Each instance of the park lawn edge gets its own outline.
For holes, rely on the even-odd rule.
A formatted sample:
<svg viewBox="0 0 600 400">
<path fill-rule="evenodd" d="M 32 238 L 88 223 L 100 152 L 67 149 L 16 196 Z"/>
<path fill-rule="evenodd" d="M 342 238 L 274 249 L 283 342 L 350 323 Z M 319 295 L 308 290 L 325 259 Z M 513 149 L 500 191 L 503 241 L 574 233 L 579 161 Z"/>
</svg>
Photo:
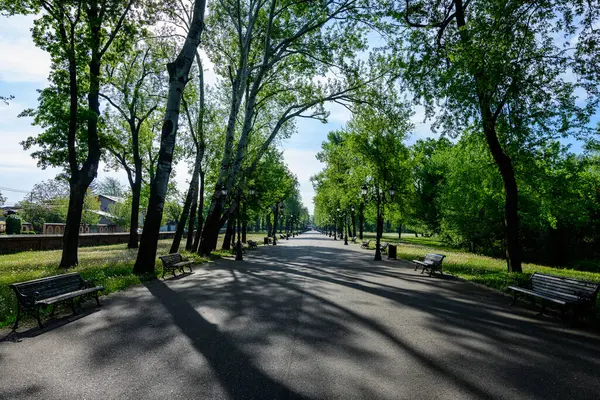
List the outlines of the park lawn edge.
<svg viewBox="0 0 600 400">
<path fill-rule="evenodd" d="M 12 274 L 7 274 L 0 270 L 0 329 L 13 324 L 16 318 L 16 310 L 17 304 L 14 291 L 8 286 L 12 283 L 19 282 L 67 273 L 76 272 L 80 273 L 83 279 L 90 280 L 96 285 L 104 286 L 104 290 L 99 293 L 101 297 L 124 290 L 133 286 L 161 277 L 163 272 L 162 264 L 157 256 L 154 275 L 137 275 L 132 272 L 135 259 L 121 260 L 104 264 L 94 265 L 95 263 L 86 264 L 84 260 L 76 267 L 67 270 L 54 266 L 46 266 L 37 270 L 22 270 L 14 269 Z M 209 258 L 200 256 L 185 251 L 181 251 L 182 256 L 194 260 L 193 267 L 209 264 L 220 256 L 216 255 Z M 115 247 L 124 245 L 113 245 L 111 246 L 98 246 L 97 248 Z M 2 257 L 23 255 L 23 253 L 5 255 Z M 38 252 L 25 252 L 30 254 L 45 253 L 45 251 Z"/>
<path fill-rule="evenodd" d="M 14 291 L 8 286 L 12 283 L 20 282 L 72 272 L 79 272 L 84 279 L 91 280 L 97 285 L 102 285 L 106 289 L 99 293 L 102 296 L 121 291 L 133 286 L 161 277 L 163 272 L 162 263 L 157 256 L 168 254 L 171 243 L 171 239 L 164 239 L 159 241 L 154 275 L 139 275 L 133 274 L 133 269 L 138 249 L 127 249 L 125 244 L 108 245 L 88 247 L 80 247 L 79 252 L 80 265 L 67 270 L 58 268 L 61 250 L 28 251 L 10 254 L 0 255 L 0 328 L 6 327 L 14 323 L 16 316 L 16 300 Z M 202 257 L 197 254 L 185 251 L 183 242 L 180 252 L 184 258 L 188 258 L 194 261 L 193 266 L 209 265 L 216 260 L 226 257 L 232 257 L 231 251 L 221 250 L 214 250 L 210 257 Z M 264 233 L 249 233 L 246 238 L 258 241 L 261 247 Z M 165 278 L 172 275 L 166 273 Z"/>
<path fill-rule="evenodd" d="M 434 252 L 446 255 L 443 262 L 443 272 L 467 281 L 490 288 L 505 294 L 510 294 L 508 286 L 515 285 L 525 285 L 533 274 L 535 272 L 567 278 L 582 280 L 596 283 L 600 283 L 600 273 L 584 271 L 561 267 L 552 267 L 529 263 L 523 263 L 523 273 L 512 273 L 507 271 L 506 260 L 476 254 L 450 248 L 442 245 L 436 246 L 429 244 L 419 244 L 403 242 L 403 239 L 391 239 L 384 236 L 381 243 L 388 242 L 393 245 L 397 245 L 397 258 L 407 261 L 420 260 L 428 253 Z M 600 315 L 600 295 L 597 299 L 596 313 Z M 371 250 L 375 250 L 375 239 L 368 245 Z M 361 242 L 357 239 L 356 245 L 360 246 Z M 371 238 L 367 236 L 365 240 Z"/>
</svg>

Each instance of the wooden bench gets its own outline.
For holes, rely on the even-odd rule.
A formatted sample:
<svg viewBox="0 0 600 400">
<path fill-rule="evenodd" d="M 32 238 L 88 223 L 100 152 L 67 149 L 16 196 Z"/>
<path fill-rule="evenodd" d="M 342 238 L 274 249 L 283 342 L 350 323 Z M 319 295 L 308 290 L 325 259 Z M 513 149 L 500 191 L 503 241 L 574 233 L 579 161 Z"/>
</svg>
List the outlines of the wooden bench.
<svg viewBox="0 0 600 400">
<path fill-rule="evenodd" d="M 561 307 L 563 318 L 570 309 L 573 313 L 573 323 L 577 319 L 577 315 L 585 311 L 589 311 L 593 314 L 596 304 L 596 299 L 600 288 L 600 284 L 585 281 L 542 274 L 536 272 L 531 277 L 529 281 L 528 287 L 514 286 L 509 286 L 508 289 L 512 290 L 514 295 L 512 305 L 516 302 L 518 293 L 522 293 L 532 297 L 535 302 L 535 298 L 540 298 L 541 308 L 538 315 L 542 315 L 548 301 Z"/>
<path fill-rule="evenodd" d="M 250 249 L 256 249 L 258 247 L 258 243 L 257 242 L 252 240 L 248 240 L 247 243 Z"/>
<path fill-rule="evenodd" d="M 14 291 L 16 295 L 18 304 L 17 309 L 17 316 L 13 329 L 17 329 L 21 316 L 31 310 L 35 310 L 35 315 L 40 329 L 43 328 L 40 316 L 40 310 L 52 305 L 52 310 L 51 315 L 53 315 L 57 304 L 62 303 L 69 303 L 73 314 L 76 313 L 74 299 L 78 297 L 80 301 L 86 297 L 93 296 L 96 300 L 97 306 L 99 306 L 98 292 L 105 289 L 103 286 L 96 286 L 90 281 L 84 280 L 79 273 L 68 273 L 24 282 L 11 284 L 10 286 Z"/>
<path fill-rule="evenodd" d="M 421 273 L 424 273 L 425 270 L 429 270 L 430 275 L 434 273 L 435 271 L 439 271 L 441 275 L 443 275 L 442 268 L 442 262 L 445 257 L 445 255 L 433 253 L 429 253 L 425 256 L 423 261 L 415 260 L 411 260 L 416 264 L 415 271 L 416 271 L 420 265 L 422 269 Z"/>
<path fill-rule="evenodd" d="M 191 274 L 193 271 L 191 266 L 194 262 L 190 260 L 184 259 L 180 253 L 175 253 L 162 256 L 159 257 L 163 264 L 163 273 L 162 277 L 164 280 L 165 273 L 170 270 L 175 278 L 176 275 L 174 270 L 178 269 L 184 274 L 184 267 L 188 267 Z"/>
<path fill-rule="evenodd" d="M 361 248 L 368 249 L 371 241 L 373 240 L 369 240 L 362 242 L 361 247 Z"/>
</svg>

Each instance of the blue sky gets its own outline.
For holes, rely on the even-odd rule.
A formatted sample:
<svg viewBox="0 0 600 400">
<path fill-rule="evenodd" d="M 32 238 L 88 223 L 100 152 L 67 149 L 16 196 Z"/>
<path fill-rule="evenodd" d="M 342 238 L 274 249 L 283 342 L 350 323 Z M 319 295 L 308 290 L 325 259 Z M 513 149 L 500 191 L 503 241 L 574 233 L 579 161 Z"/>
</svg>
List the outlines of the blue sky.
<svg viewBox="0 0 600 400">
<path fill-rule="evenodd" d="M 0 16 L 0 94 L 5 96 L 11 94 L 16 97 L 8 106 L 0 105 L 0 190 L 7 199 L 7 204 L 11 205 L 22 199 L 35 183 L 54 177 L 61 170 L 57 169 L 40 170 L 28 152 L 24 151 L 19 143 L 27 138 L 40 132 L 40 128 L 32 126 L 29 119 L 16 118 L 23 109 L 37 107 L 37 90 L 46 86 L 50 62 L 48 55 L 33 45 L 30 32 L 33 17 L 16 16 L 8 18 Z M 313 208 L 312 199 L 314 192 L 309 178 L 324 167 L 314 158 L 330 130 L 339 129 L 350 117 L 349 111 L 341 106 L 333 104 L 327 107 L 331 114 L 327 124 L 312 120 L 302 119 L 298 121 L 298 132 L 290 138 L 282 142 L 285 158 L 289 167 L 297 176 L 300 183 L 302 197 L 305 204 L 312 212 Z M 178 188 L 185 191 L 188 176 L 186 163 L 181 163 L 176 167 Z M 99 179 L 108 176 L 118 177 L 126 185 L 126 178 L 123 172 L 107 171 L 102 167 L 98 174 Z M 419 126 L 417 136 L 425 136 L 430 133 L 428 127 L 420 123 L 417 115 L 414 120 Z M 209 84 L 214 82 L 214 76 L 208 71 L 206 80 Z M 15 189 L 20 191 L 11 191 L 3 188 Z M 209 63 L 206 68 L 211 68 Z"/>
<path fill-rule="evenodd" d="M 54 177 L 61 170 L 57 169 L 40 170 L 29 153 L 24 151 L 19 143 L 28 137 L 39 133 L 40 129 L 31 125 L 29 119 L 20 119 L 16 116 L 24 109 L 37 107 L 37 90 L 45 87 L 50 64 L 48 55 L 33 45 L 30 30 L 33 20 L 31 16 L 17 16 L 15 17 L 0 17 L 0 95 L 14 95 L 15 99 L 8 106 L 0 105 L 0 190 L 7 199 L 7 204 L 13 204 L 22 199 L 35 183 Z M 288 167 L 297 175 L 300 184 L 303 201 L 312 213 L 313 207 L 312 200 L 314 192 L 309 179 L 323 167 L 315 157 L 330 130 L 339 129 L 350 119 L 350 112 L 338 104 L 332 104 L 327 107 L 331 114 L 327 124 L 312 120 L 301 119 L 297 121 L 298 132 L 290 138 L 281 142 Z M 431 131 L 428 123 L 423 123 L 424 114 L 422 109 L 417 108 L 412 118 L 415 128 L 409 144 L 422 137 L 435 136 Z M 176 166 L 178 188 L 183 191 L 187 188 L 186 182 L 188 178 L 186 163 L 181 163 Z M 124 172 L 106 171 L 102 165 L 97 177 L 113 176 L 119 178 L 124 185 L 127 181 Z M 212 65 L 205 59 L 206 81 L 209 85 L 215 83 L 215 76 L 210 70 Z M 579 151 L 580 145 L 568 141 L 573 144 L 572 150 Z M 16 189 L 20 191 L 10 191 L 4 188 Z M 599 119 L 597 114 L 594 121 Z"/>
</svg>

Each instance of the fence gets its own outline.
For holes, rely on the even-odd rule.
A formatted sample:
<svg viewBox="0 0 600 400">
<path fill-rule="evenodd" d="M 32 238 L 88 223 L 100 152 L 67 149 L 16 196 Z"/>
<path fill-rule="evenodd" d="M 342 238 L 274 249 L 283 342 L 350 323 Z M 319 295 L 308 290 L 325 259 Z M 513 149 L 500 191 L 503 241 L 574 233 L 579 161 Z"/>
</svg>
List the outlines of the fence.
<svg viewBox="0 0 600 400">
<path fill-rule="evenodd" d="M 62 249 L 62 235 L 0 235 L 0 254 L 5 254 L 33 250 L 53 250 Z M 79 246 L 84 247 L 125 243 L 129 242 L 129 233 L 85 233 L 79 235 Z M 159 232 L 159 239 L 169 239 L 174 237 L 175 232 Z"/>
</svg>

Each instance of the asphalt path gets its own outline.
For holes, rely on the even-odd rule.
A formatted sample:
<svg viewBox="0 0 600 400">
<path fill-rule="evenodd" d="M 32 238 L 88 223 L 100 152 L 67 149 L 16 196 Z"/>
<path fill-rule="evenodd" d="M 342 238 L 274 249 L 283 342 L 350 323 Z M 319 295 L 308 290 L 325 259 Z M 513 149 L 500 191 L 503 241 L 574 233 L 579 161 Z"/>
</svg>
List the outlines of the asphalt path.
<svg viewBox="0 0 600 400">
<path fill-rule="evenodd" d="M 510 306 L 508 297 L 457 279 L 432 277 L 415 272 L 410 264 L 402 261 L 372 262 L 373 252 L 349 246 L 317 233 L 310 233 L 247 253 L 244 263 L 227 259 L 195 268 L 194 273 L 174 280 L 158 280 L 102 298 L 102 308 L 86 307 L 75 317 L 50 321 L 43 331 L 33 328 L 19 332 L 20 341 L 0 341 L 0 399 L 443 399 L 600 399 L 600 336 L 568 328 L 552 318 L 535 318 L 532 309 Z"/>
</svg>

